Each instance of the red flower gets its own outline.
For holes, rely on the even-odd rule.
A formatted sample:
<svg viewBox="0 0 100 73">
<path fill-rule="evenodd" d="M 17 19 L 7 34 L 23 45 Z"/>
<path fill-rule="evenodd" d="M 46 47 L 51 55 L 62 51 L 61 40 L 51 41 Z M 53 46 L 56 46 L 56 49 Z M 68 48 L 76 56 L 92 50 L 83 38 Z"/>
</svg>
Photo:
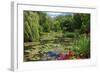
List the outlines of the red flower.
<svg viewBox="0 0 100 73">
<path fill-rule="evenodd" d="M 57 59 L 60 60 L 64 60 L 66 57 L 66 55 L 62 53 L 60 53 Z"/>
<path fill-rule="evenodd" d="M 70 50 L 68 50 L 66 54 L 66 58 L 64 59 L 69 59 L 75 55 L 75 52 Z"/>
<path fill-rule="evenodd" d="M 75 52 L 73 51 L 69 51 L 69 55 L 71 56 L 74 56 L 75 54 Z"/>
</svg>

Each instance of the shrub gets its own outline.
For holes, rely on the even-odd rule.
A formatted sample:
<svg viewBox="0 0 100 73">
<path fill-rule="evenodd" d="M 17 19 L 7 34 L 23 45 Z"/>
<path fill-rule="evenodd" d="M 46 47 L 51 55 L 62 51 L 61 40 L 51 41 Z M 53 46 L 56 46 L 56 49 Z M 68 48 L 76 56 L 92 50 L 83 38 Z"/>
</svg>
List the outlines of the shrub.
<svg viewBox="0 0 100 73">
<path fill-rule="evenodd" d="M 73 49 L 76 53 L 76 54 L 81 56 L 83 58 L 89 58 L 90 56 L 90 38 L 88 37 L 85 36 L 87 35 L 84 35 L 80 37 L 79 40 L 74 42 Z"/>
</svg>

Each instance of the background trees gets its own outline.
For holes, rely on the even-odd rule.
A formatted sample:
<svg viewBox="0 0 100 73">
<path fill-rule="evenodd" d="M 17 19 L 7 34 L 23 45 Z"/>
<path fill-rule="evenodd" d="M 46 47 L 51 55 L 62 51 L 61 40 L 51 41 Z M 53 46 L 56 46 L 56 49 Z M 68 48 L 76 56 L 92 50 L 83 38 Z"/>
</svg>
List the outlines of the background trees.
<svg viewBox="0 0 100 73">
<path fill-rule="evenodd" d="M 24 37 L 25 35 L 24 40 L 25 42 L 29 42 L 30 40 L 30 42 L 34 41 L 38 41 L 40 37 L 41 33 L 44 33 L 52 31 L 53 32 L 57 32 L 61 31 L 62 33 L 71 32 L 77 32 L 81 34 L 86 33 L 86 34 L 90 33 L 90 14 L 77 13 L 73 13 L 68 15 L 65 13 L 64 14 L 53 17 L 49 16 L 48 13 L 49 12 L 44 12 L 36 11 L 38 12 L 34 11 L 24 11 L 24 28 L 25 26 L 24 31 Z"/>
<path fill-rule="evenodd" d="M 88 33 L 86 34 L 90 33 L 90 14 L 81 14 L 82 24 L 81 29 L 80 27 L 80 32 L 83 33 Z"/>
</svg>

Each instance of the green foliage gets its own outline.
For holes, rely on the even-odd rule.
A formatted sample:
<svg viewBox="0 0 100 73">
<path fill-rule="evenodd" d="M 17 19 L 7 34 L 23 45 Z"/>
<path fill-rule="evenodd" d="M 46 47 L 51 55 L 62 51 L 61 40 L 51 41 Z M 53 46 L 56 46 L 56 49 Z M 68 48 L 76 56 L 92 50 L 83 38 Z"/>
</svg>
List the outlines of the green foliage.
<svg viewBox="0 0 100 73">
<path fill-rule="evenodd" d="M 48 16 L 46 12 L 37 12 L 39 16 L 40 20 L 39 18 L 40 30 L 40 32 L 50 32 L 52 30 L 53 26 L 53 19 L 49 16 Z"/>
<path fill-rule="evenodd" d="M 44 28 L 44 32 L 50 32 L 50 30 L 52 22 L 51 18 L 48 16 L 47 15 L 46 20 L 43 26 Z"/>
<path fill-rule="evenodd" d="M 55 21 L 54 24 L 54 28 L 52 29 L 56 32 L 61 30 L 60 24 L 59 21 Z"/>
<path fill-rule="evenodd" d="M 24 40 L 26 41 L 31 40 L 32 35 L 31 32 L 30 26 L 29 26 L 27 21 L 23 24 L 25 24 L 24 27 L 25 31 L 24 29 L 24 36 L 25 36 Z"/>
<path fill-rule="evenodd" d="M 64 32 L 68 31 L 71 32 L 73 31 L 73 19 L 71 15 L 67 15 L 69 16 L 58 16 L 57 15 L 56 20 L 59 21 L 60 25 L 62 31 Z"/>
<path fill-rule="evenodd" d="M 35 41 L 39 40 L 39 17 L 37 13 L 35 12 L 30 11 L 28 12 L 29 11 L 24 11 L 24 16 L 25 14 L 24 21 L 24 27 L 25 25 L 24 32 L 24 37 L 25 35 L 24 41 Z"/>
<path fill-rule="evenodd" d="M 82 21 L 82 25 L 80 29 L 80 32 L 83 33 L 90 33 L 90 14 L 82 14 L 82 18 L 81 16 Z"/>
<path fill-rule="evenodd" d="M 80 29 L 82 25 L 81 13 L 75 13 L 73 16 L 74 29 Z"/>
<path fill-rule="evenodd" d="M 77 40 L 75 41 L 73 46 L 73 50 L 76 51 L 77 54 L 83 57 L 88 58 L 90 57 L 90 38 L 85 35 L 81 36 L 80 36 L 79 40 Z"/>
<path fill-rule="evenodd" d="M 37 14 L 39 15 L 39 23 L 42 27 L 43 26 L 46 20 L 47 14 L 44 12 L 39 12 L 38 10 Z"/>
</svg>

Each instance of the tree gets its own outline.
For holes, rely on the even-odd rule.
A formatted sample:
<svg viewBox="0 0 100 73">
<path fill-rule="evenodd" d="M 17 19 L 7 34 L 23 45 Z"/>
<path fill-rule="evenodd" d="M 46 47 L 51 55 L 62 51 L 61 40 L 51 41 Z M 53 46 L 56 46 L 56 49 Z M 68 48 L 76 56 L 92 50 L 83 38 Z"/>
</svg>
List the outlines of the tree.
<svg viewBox="0 0 100 73">
<path fill-rule="evenodd" d="M 73 20 L 72 15 L 68 15 L 62 16 L 64 15 L 60 16 L 62 15 L 58 16 L 57 15 L 56 20 L 59 21 L 60 25 L 59 26 L 63 32 L 70 31 L 68 32 L 72 32 L 74 28 L 73 27 Z"/>
<path fill-rule="evenodd" d="M 54 28 L 52 29 L 56 32 L 57 32 L 61 30 L 60 23 L 59 21 L 55 21 L 54 24 Z"/>
<path fill-rule="evenodd" d="M 24 11 L 24 27 L 25 25 L 24 32 L 25 30 L 24 34 L 25 38 L 24 36 L 25 41 L 35 41 L 39 40 L 39 17 L 37 13 L 37 12 L 28 11 Z"/>
<path fill-rule="evenodd" d="M 74 13 L 73 20 L 74 25 L 73 23 L 74 27 L 74 29 L 80 29 L 82 25 L 82 23 L 81 14 L 79 13 Z"/>
<path fill-rule="evenodd" d="M 52 18 L 50 16 L 46 16 L 46 18 L 45 22 L 43 26 L 44 28 L 44 32 L 50 32 L 52 30 L 53 22 Z"/>
<path fill-rule="evenodd" d="M 90 33 L 90 14 L 82 14 L 82 16 L 81 14 L 82 24 L 80 32 L 83 33 L 88 33 L 86 34 Z"/>
</svg>

